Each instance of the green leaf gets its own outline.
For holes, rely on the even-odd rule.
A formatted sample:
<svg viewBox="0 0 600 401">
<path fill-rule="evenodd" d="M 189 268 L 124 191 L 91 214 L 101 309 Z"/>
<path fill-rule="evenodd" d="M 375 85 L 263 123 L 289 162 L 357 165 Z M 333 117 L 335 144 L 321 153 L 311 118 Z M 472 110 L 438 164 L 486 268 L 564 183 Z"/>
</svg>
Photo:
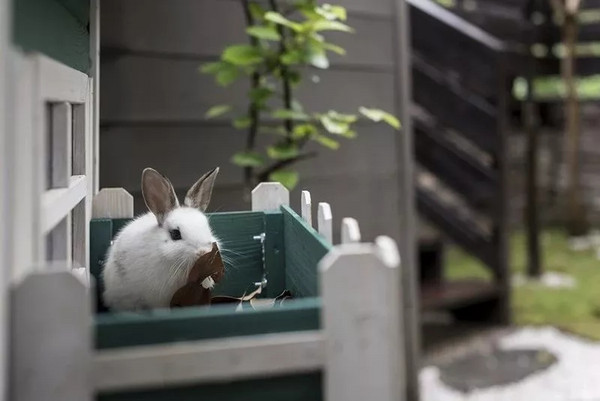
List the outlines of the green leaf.
<svg viewBox="0 0 600 401">
<path fill-rule="evenodd" d="M 285 143 L 286 144 L 280 144 L 268 147 L 267 149 L 267 153 L 270 158 L 278 160 L 284 160 L 293 158 L 297 156 L 299 152 L 297 146 L 293 144 L 289 144 Z"/>
<path fill-rule="evenodd" d="M 281 55 L 281 62 L 286 65 L 289 65 L 298 64 L 302 63 L 304 59 L 304 55 L 302 51 L 295 49 L 294 50 L 288 51 L 285 53 Z"/>
<path fill-rule="evenodd" d="M 346 54 L 346 50 L 343 48 L 334 44 L 326 42 L 323 42 L 322 45 L 324 49 L 328 50 L 340 55 L 344 55 Z"/>
<path fill-rule="evenodd" d="M 207 63 L 200 66 L 199 70 L 203 73 L 210 74 L 214 74 L 220 71 L 223 67 L 224 63 L 220 62 L 210 62 L 212 63 Z"/>
<path fill-rule="evenodd" d="M 287 133 L 284 127 L 275 127 L 263 126 L 261 127 L 260 128 L 260 133 L 263 134 L 268 134 L 275 135 L 281 137 L 287 137 Z"/>
<path fill-rule="evenodd" d="M 285 26 L 299 33 L 302 29 L 302 25 L 291 21 L 286 18 L 279 13 L 273 12 L 269 12 L 265 13 L 264 18 L 265 20 L 281 25 Z"/>
<path fill-rule="evenodd" d="M 337 31 L 350 32 L 348 33 L 354 32 L 354 29 L 345 24 L 338 21 L 323 20 L 319 20 L 314 22 L 312 29 L 315 31 L 332 30 Z"/>
<path fill-rule="evenodd" d="M 315 45 L 314 43 L 308 45 L 308 59 L 309 63 L 315 67 L 323 69 L 327 69 L 329 66 L 329 61 L 326 53 L 323 47 Z"/>
<path fill-rule="evenodd" d="M 255 2 L 250 2 L 248 5 L 250 12 L 250 13 L 254 19 L 258 20 L 262 20 L 264 17 L 265 12 L 264 8 L 257 3 Z"/>
<path fill-rule="evenodd" d="M 317 135 L 313 137 L 313 141 L 314 140 L 323 146 L 333 150 L 337 150 L 340 146 L 339 142 L 329 137 L 322 135 Z"/>
<path fill-rule="evenodd" d="M 400 129 L 401 125 L 399 120 L 393 115 L 389 113 L 379 109 L 360 107 L 359 112 L 369 119 L 376 122 L 384 121 L 391 126 L 396 129 Z"/>
<path fill-rule="evenodd" d="M 231 106 L 229 105 L 216 105 L 212 107 L 205 113 L 205 118 L 214 118 L 222 115 L 227 113 L 231 110 Z"/>
<path fill-rule="evenodd" d="M 254 65 L 259 63 L 263 61 L 263 56 L 259 48 L 249 45 L 233 45 L 226 48 L 223 53 L 222 58 L 226 61 L 232 64 L 240 66 L 245 66 Z"/>
<path fill-rule="evenodd" d="M 314 135 L 318 134 L 318 130 L 316 126 L 312 124 L 299 124 L 294 127 L 292 135 L 292 138 L 297 139 L 301 139 L 306 137 L 310 137 Z"/>
<path fill-rule="evenodd" d="M 242 116 L 233 120 L 233 124 L 234 128 L 238 129 L 242 129 L 247 128 L 252 124 L 252 119 L 248 116 Z"/>
<path fill-rule="evenodd" d="M 329 4 L 324 4 L 320 7 L 317 7 L 316 10 L 317 13 L 327 19 L 330 20 L 338 19 L 344 21 L 347 19 L 347 13 L 345 8 L 341 6 L 336 6 Z"/>
<path fill-rule="evenodd" d="M 327 114 L 333 120 L 346 123 L 351 124 L 357 121 L 358 119 L 357 115 L 351 114 L 344 114 L 336 112 L 336 111 L 331 110 L 327 112 Z"/>
<path fill-rule="evenodd" d="M 292 190 L 297 184 L 299 180 L 299 173 L 295 171 L 287 170 L 281 170 L 273 172 L 269 176 L 269 180 L 279 182 L 287 188 L 287 189 Z"/>
<path fill-rule="evenodd" d="M 308 120 L 309 119 L 308 115 L 304 113 L 299 111 L 282 109 L 277 109 L 279 110 L 275 110 L 272 114 L 272 117 L 278 119 L 304 120 Z"/>
<path fill-rule="evenodd" d="M 221 70 L 218 71 L 216 75 L 216 79 L 219 85 L 226 87 L 235 81 L 239 76 L 240 72 L 235 66 L 228 64 L 223 63 Z"/>
<path fill-rule="evenodd" d="M 329 133 L 337 135 L 345 135 L 349 131 L 350 127 L 349 123 L 343 122 L 333 119 L 327 115 L 321 115 L 320 120 L 323 126 Z"/>
<path fill-rule="evenodd" d="M 296 71 L 288 71 L 287 73 L 287 77 L 291 84 L 294 85 L 298 85 L 301 81 L 302 77 L 300 73 Z"/>
<path fill-rule="evenodd" d="M 269 26 L 252 26 L 248 28 L 247 27 L 246 32 L 250 35 L 262 39 L 266 40 L 277 41 L 281 39 L 280 35 L 277 31 L 275 27 Z"/>
<path fill-rule="evenodd" d="M 272 89 L 265 87 L 259 87 L 254 89 L 250 90 L 249 95 L 252 101 L 253 102 L 260 106 L 264 105 L 271 95 L 274 93 Z"/>
<path fill-rule="evenodd" d="M 249 151 L 237 152 L 232 158 L 231 162 L 236 165 L 242 167 L 259 167 L 264 164 L 264 160 L 263 156 L 256 152 Z"/>
</svg>

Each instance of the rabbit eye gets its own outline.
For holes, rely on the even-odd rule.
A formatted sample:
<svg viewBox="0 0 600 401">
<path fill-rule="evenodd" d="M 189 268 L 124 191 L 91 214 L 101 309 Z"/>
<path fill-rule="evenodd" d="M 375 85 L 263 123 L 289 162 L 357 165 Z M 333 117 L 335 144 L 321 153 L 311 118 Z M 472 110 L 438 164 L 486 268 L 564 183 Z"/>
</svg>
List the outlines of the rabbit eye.
<svg viewBox="0 0 600 401">
<path fill-rule="evenodd" d="M 174 229 L 169 231 L 170 236 L 173 241 L 181 240 L 182 238 L 181 233 L 179 229 Z"/>
</svg>

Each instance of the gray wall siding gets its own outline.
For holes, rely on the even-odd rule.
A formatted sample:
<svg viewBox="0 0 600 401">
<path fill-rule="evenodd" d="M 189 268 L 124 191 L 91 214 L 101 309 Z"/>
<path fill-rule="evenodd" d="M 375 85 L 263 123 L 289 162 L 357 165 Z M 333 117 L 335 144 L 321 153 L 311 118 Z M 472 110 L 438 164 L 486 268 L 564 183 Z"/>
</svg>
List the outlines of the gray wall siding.
<svg viewBox="0 0 600 401">
<path fill-rule="evenodd" d="M 231 0 L 102 0 L 102 21 L 101 186 L 124 186 L 135 195 L 138 212 L 143 209 L 139 191 L 139 176 L 144 167 L 153 166 L 169 176 L 180 193 L 202 173 L 218 164 L 222 167 L 212 206 L 212 210 L 233 210 L 247 207 L 241 197 L 241 170 L 228 162 L 231 154 L 243 147 L 246 133 L 232 129 L 226 121 L 204 121 L 204 112 L 212 105 L 227 101 L 245 110 L 244 94 L 249 84 L 241 81 L 226 91 L 216 86 L 211 77 L 198 74 L 198 67 L 202 62 L 216 58 L 225 45 L 244 41 L 244 20 L 239 2 Z M 342 216 L 358 217 L 366 238 L 383 233 L 396 237 L 399 223 L 398 212 L 396 141 L 398 133 L 385 126 L 365 123 L 358 127 L 359 138 L 343 141 L 340 150 L 334 152 L 321 148 L 319 158 L 301 163 L 302 182 L 292 196 L 294 207 L 299 201 L 299 190 L 306 187 L 312 191 L 314 200 L 328 200 L 332 205 L 337 227 Z M 298 92 L 298 98 L 311 110 L 355 111 L 361 104 L 395 111 L 392 4 L 390 0 L 345 0 L 340 2 L 350 9 L 349 23 L 358 31 L 353 35 L 332 34 L 332 39 L 348 49 L 348 56 L 332 58 L 332 68 L 326 71 L 314 70 Z"/>
</svg>

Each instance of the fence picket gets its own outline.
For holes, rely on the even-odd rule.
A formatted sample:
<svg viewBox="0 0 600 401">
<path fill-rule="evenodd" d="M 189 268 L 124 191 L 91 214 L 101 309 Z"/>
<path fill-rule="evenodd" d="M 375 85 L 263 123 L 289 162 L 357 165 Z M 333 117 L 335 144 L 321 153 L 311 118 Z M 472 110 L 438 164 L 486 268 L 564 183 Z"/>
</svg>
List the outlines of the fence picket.
<svg viewBox="0 0 600 401">
<path fill-rule="evenodd" d="M 93 344 L 91 333 L 92 319 L 91 299 L 85 286 L 78 277 L 63 269 L 63 271 L 45 271 L 30 274 L 13 289 L 12 299 L 11 344 L 12 355 L 11 362 L 11 401 L 91 401 L 93 397 L 91 390 L 91 376 Z"/>
<path fill-rule="evenodd" d="M 103 188 L 93 199 L 92 218 L 130 218 L 134 216 L 133 207 L 133 196 L 124 189 L 122 188 Z"/>
<path fill-rule="evenodd" d="M 279 210 L 280 206 L 285 205 L 289 205 L 289 192 L 282 184 L 275 182 L 264 182 L 255 187 L 252 192 L 252 211 L 272 211 Z"/>
<path fill-rule="evenodd" d="M 332 223 L 332 213 L 331 208 L 329 204 L 325 202 L 320 202 L 318 205 L 318 232 L 328 241 L 333 244 Z"/>
<path fill-rule="evenodd" d="M 320 262 L 321 290 L 323 299 L 322 318 L 326 341 L 325 351 L 326 355 L 325 400 L 360 401 L 371 398 L 377 393 L 377 399 L 382 401 L 403 400 L 403 390 L 401 349 L 402 339 L 400 319 L 401 314 L 400 299 L 398 295 L 399 277 L 399 265 L 387 265 L 393 258 L 388 258 L 384 261 L 379 255 L 386 252 L 383 247 L 370 244 L 347 244 L 342 247 L 335 248 Z"/>
<path fill-rule="evenodd" d="M 359 225 L 356 219 L 352 218 L 345 218 L 342 220 L 341 231 L 341 244 L 354 243 L 360 243 L 361 239 L 361 235 Z"/>
<path fill-rule="evenodd" d="M 304 220 L 312 227 L 312 208 L 311 195 L 309 191 L 304 190 L 301 194 L 301 215 Z"/>
</svg>

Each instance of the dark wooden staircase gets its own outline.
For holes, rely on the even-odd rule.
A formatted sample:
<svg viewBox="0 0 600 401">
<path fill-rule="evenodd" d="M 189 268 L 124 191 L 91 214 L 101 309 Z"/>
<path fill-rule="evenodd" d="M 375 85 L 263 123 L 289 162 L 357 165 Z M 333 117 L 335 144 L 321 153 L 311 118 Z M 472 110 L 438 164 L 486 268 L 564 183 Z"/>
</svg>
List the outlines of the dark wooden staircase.
<svg viewBox="0 0 600 401">
<path fill-rule="evenodd" d="M 492 272 L 493 280 L 489 282 L 476 280 L 448 281 L 443 276 L 443 247 L 441 242 L 430 239 L 421 243 L 421 292 L 423 310 L 448 310 L 457 318 L 467 320 L 490 320 L 501 322 L 509 322 L 509 295 L 507 253 L 508 232 L 506 171 L 507 167 L 506 144 L 507 95 L 510 77 L 509 66 L 520 59 L 510 54 L 504 43 L 429 0 L 409 0 L 412 38 L 413 108 L 412 112 L 418 174 L 416 179 L 418 208 L 420 215 L 439 230 L 443 236 L 478 259 Z"/>
</svg>

